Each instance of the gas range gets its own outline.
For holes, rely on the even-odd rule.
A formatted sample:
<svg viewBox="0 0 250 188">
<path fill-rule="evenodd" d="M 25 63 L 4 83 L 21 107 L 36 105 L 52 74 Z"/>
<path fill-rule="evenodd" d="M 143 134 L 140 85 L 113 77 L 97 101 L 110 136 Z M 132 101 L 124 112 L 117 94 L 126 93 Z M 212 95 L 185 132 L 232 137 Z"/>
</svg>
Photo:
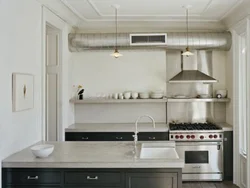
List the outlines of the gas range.
<svg viewBox="0 0 250 188">
<path fill-rule="evenodd" d="M 170 123 L 169 126 L 169 132 L 170 140 L 177 141 L 222 141 L 223 139 L 223 132 L 222 128 L 221 128 L 216 125 L 212 123 Z"/>
</svg>

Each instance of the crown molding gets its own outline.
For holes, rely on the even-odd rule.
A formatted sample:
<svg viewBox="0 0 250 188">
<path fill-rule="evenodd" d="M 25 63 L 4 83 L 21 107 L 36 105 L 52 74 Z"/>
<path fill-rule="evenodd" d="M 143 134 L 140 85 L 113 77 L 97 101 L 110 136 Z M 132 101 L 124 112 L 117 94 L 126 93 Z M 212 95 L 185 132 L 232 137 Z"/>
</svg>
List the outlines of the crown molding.
<svg viewBox="0 0 250 188">
<path fill-rule="evenodd" d="M 250 16 L 250 2 L 249 0 L 245 0 L 243 1 L 225 17 L 222 20 L 222 22 L 228 27 L 226 28 L 231 28 L 235 26 L 236 24 L 245 19 L 245 18 Z"/>
<path fill-rule="evenodd" d="M 62 0 L 53 0 L 53 3 L 51 3 L 51 0 L 35 0 L 38 2 L 43 6 L 50 10 L 52 12 L 63 20 L 71 26 L 77 26 L 82 20 L 73 12 L 66 6 L 60 1 Z"/>
</svg>

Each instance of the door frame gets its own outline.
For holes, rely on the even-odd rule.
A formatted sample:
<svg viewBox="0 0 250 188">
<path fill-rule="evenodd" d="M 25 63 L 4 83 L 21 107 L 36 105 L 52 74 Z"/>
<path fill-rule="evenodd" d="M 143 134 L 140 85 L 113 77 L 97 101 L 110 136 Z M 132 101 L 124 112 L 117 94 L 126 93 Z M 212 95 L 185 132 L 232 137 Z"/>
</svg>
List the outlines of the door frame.
<svg viewBox="0 0 250 188">
<path fill-rule="evenodd" d="M 63 111 L 62 106 L 63 101 L 62 94 L 62 64 L 63 60 L 62 49 L 63 49 L 62 36 L 65 31 L 67 24 L 48 9 L 46 7 L 42 6 L 42 34 L 41 38 L 42 44 L 42 63 L 41 78 L 42 86 L 41 90 L 42 90 L 41 96 L 42 100 L 41 118 L 42 128 L 41 133 L 42 131 L 42 140 L 46 140 L 47 131 L 46 122 L 46 75 L 45 77 L 46 71 L 46 49 L 47 51 L 46 42 L 46 37 L 47 32 L 46 31 L 46 27 L 47 25 L 58 30 L 59 31 L 58 44 L 59 42 L 58 48 L 59 52 L 58 55 L 59 63 L 59 76 L 58 105 L 58 116 L 57 131 L 57 135 L 58 141 L 63 141 L 63 132 L 62 120 L 63 116 L 62 115 Z"/>
<path fill-rule="evenodd" d="M 242 20 L 234 26 L 232 30 L 234 46 L 233 44 L 233 55 L 234 53 L 233 62 L 233 96 L 234 100 L 233 105 L 234 115 L 234 133 L 233 131 L 234 137 L 234 183 L 239 186 L 242 187 L 249 187 L 250 185 L 250 177 L 249 179 L 250 171 L 250 132 L 249 123 L 247 125 L 247 153 L 246 157 L 240 154 L 240 143 L 239 138 L 240 140 L 239 129 L 240 110 L 239 101 L 241 100 L 239 94 L 239 81 L 240 73 L 238 61 L 239 59 L 239 48 L 238 44 L 239 40 L 238 40 L 240 35 L 242 32 L 246 32 L 247 38 L 247 47 L 249 47 L 250 45 L 250 17 L 246 17 L 246 18 Z M 247 174 L 246 185 L 242 184 L 241 169 L 242 162 L 246 163 L 246 172 Z M 247 70 L 249 73 L 250 69 L 250 54 L 248 49 L 247 51 Z M 246 110 L 248 115 L 250 112 L 250 100 L 248 100 L 247 103 L 247 108 Z M 250 91 L 250 87 L 248 83 L 248 87 L 246 88 L 247 92 L 247 96 L 249 96 Z M 247 76 L 247 82 L 249 82 L 250 81 L 250 77 L 248 74 Z M 247 117 L 247 122 L 249 122 L 250 122 L 250 116 Z"/>
</svg>

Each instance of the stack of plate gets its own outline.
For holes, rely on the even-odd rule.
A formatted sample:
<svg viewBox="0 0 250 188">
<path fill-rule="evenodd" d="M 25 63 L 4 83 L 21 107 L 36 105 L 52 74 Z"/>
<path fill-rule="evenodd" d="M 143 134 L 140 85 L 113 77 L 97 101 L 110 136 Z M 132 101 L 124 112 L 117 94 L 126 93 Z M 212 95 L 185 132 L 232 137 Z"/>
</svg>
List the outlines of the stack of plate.
<svg viewBox="0 0 250 188">
<path fill-rule="evenodd" d="M 176 99 L 190 99 L 191 97 L 190 96 L 182 95 L 174 95 L 173 98 Z"/>
<path fill-rule="evenodd" d="M 154 99 L 159 99 L 163 98 L 163 94 L 164 96 L 163 91 L 154 91 L 152 92 L 151 93 L 150 97 Z"/>
<path fill-rule="evenodd" d="M 140 98 L 143 99 L 148 99 L 149 97 L 149 93 L 147 92 L 140 92 L 139 95 Z"/>
</svg>

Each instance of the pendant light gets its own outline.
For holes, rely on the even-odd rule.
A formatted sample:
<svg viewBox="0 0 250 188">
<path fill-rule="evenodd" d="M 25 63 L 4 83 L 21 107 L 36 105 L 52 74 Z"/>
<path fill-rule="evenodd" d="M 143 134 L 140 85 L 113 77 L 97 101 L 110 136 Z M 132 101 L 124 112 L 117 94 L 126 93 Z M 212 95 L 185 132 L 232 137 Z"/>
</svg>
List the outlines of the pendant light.
<svg viewBox="0 0 250 188">
<path fill-rule="evenodd" d="M 186 57 L 194 55 L 191 51 L 190 53 L 189 46 L 189 30 L 188 32 L 189 28 L 188 22 L 188 18 L 189 14 L 188 16 L 189 10 L 192 6 L 191 5 L 187 5 L 183 7 L 186 9 L 186 24 L 187 32 L 186 30 L 187 38 L 187 44 L 186 51 L 181 54 L 184 56 L 188 56 Z"/>
<path fill-rule="evenodd" d="M 110 54 L 112 56 L 116 58 L 121 57 L 119 56 L 124 56 L 120 53 L 119 53 L 117 45 L 117 27 L 118 23 L 117 18 L 117 12 L 120 7 L 119 5 L 112 5 L 113 8 L 114 6 L 115 12 L 115 18 L 116 32 L 115 44 L 115 48 L 114 53 Z"/>
</svg>

